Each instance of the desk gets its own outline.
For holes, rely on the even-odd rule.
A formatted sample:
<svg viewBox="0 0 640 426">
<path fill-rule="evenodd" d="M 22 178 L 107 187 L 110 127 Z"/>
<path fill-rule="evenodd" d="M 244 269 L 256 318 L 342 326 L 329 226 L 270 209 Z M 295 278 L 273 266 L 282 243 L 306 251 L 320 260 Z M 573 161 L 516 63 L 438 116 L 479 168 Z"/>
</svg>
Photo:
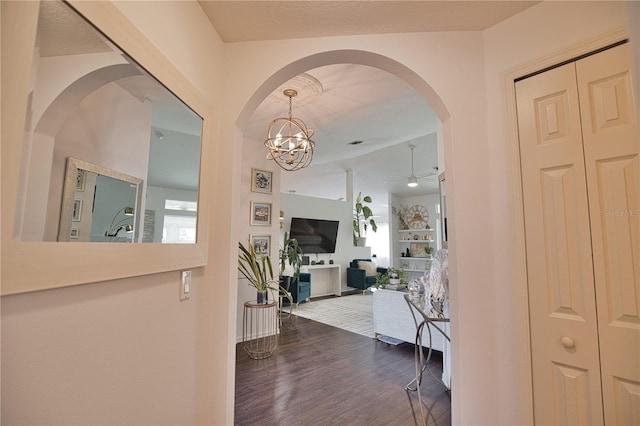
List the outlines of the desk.
<svg viewBox="0 0 640 426">
<path fill-rule="evenodd" d="M 306 266 L 307 272 L 311 274 L 311 297 L 331 295 L 341 296 L 341 265 L 337 264 L 317 264 Z"/>
<path fill-rule="evenodd" d="M 263 359 L 271 356 L 274 350 L 277 346 L 278 320 L 278 309 L 276 300 L 266 304 L 257 304 L 250 301 L 244 302 L 243 329 L 243 334 L 244 350 L 251 359 Z"/>
<path fill-rule="evenodd" d="M 405 294 L 404 298 L 409 307 L 416 327 L 415 348 L 415 357 L 416 377 L 404 388 L 408 391 L 417 392 L 420 409 L 423 422 L 426 426 L 423 404 L 421 402 L 420 387 L 425 369 L 428 369 L 430 374 L 448 390 L 450 391 L 450 376 L 448 359 L 450 351 L 447 344 L 443 351 L 443 373 L 442 378 L 436 377 L 430 369 L 428 365 L 432 352 L 431 346 L 433 329 L 440 333 L 450 343 L 450 338 L 447 331 L 450 318 L 432 317 L 427 314 L 430 310 L 431 306 L 428 301 L 419 302 L 411 300 L 409 294 Z M 428 329 L 429 341 L 429 347 L 427 357 L 424 356 L 424 349 L 422 341 L 424 328 Z"/>
</svg>

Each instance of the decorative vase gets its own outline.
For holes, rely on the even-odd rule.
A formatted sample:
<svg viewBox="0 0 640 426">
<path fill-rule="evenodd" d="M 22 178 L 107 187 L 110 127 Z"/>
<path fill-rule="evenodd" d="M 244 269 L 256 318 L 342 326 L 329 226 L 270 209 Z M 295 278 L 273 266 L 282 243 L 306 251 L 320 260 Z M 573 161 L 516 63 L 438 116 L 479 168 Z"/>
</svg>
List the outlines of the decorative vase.
<svg viewBox="0 0 640 426">
<path fill-rule="evenodd" d="M 260 305 L 266 304 L 268 301 L 268 295 L 267 290 L 257 290 L 257 304 Z"/>
<path fill-rule="evenodd" d="M 415 280 L 411 280 L 408 285 L 409 297 L 410 301 L 415 302 L 415 303 L 419 302 L 420 297 L 419 296 L 419 287 L 420 287 L 417 281 Z"/>
</svg>

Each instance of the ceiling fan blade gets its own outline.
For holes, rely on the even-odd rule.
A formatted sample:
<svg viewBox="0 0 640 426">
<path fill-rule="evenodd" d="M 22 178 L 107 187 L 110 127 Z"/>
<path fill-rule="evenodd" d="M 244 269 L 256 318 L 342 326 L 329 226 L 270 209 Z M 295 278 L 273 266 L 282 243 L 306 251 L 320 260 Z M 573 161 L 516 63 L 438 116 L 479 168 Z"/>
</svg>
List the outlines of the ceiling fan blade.
<svg viewBox="0 0 640 426">
<path fill-rule="evenodd" d="M 432 173 L 426 173 L 415 176 L 419 179 L 431 177 L 436 177 L 436 173 L 430 172 Z"/>
<path fill-rule="evenodd" d="M 385 180 L 384 183 L 391 183 L 406 182 L 408 178 L 409 177 L 400 177 L 398 178 L 394 178 L 389 180 Z"/>
</svg>

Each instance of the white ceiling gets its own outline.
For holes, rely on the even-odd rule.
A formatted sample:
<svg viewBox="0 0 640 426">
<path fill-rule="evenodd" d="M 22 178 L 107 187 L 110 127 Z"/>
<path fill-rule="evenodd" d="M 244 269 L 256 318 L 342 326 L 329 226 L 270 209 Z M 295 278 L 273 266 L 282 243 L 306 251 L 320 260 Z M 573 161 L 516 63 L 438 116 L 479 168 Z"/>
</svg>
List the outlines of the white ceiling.
<svg viewBox="0 0 640 426">
<path fill-rule="evenodd" d="M 540 1 L 517 1 L 513 0 L 483 1 L 476 0 L 466 1 L 452 0 L 420 1 L 338 1 L 334 0 L 324 1 L 223 1 L 199 0 L 201 6 L 224 41 L 233 42 L 372 34 L 447 31 L 482 31 L 526 9 Z"/>
<path fill-rule="evenodd" d="M 304 170 L 282 173 L 281 191 L 332 199 L 346 198 L 346 170 L 353 170 L 354 191 L 371 195 L 375 205 L 386 206 L 389 191 L 403 197 L 437 192 L 437 177 L 436 118 L 427 102 L 402 80 L 379 69 L 351 64 L 327 66 L 307 71 L 305 78 L 284 84 L 260 105 L 253 115 L 244 136 L 255 139 L 262 150 L 269 122 L 276 117 L 286 116 L 288 105 L 282 90 L 290 87 L 300 89 L 304 94 L 293 99 L 293 115 L 315 130 L 314 139 L 316 147 L 312 164 Z M 444 31 L 480 31 L 506 19 L 537 3 L 530 1 L 210 1 L 200 0 L 201 6 L 224 41 L 233 42 L 369 34 Z M 411 172 L 410 143 L 415 145 L 415 175 L 434 174 L 414 188 L 408 188 L 406 178 Z M 320 89 L 314 86 L 308 94 L 309 80 L 319 82 Z M 361 139 L 362 144 L 354 146 L 347 143 Z"/>
<path fill-rule="evenodd" d="M 435 114 L 425 100 L 404 81 L 376 68 L 352 64 L 339 64 L 314 69 L 307 72 L 306 79 L 313 78 L 321 84 L 321 93 L 306 97 L 307 88 L 294 79 L 279 88 L 256 109 L 244 136 L 257 140 L 258 149 L 265 149 L 262 144 L 267 134 L 267 129 L 271 120 L 286 115 L 288 111 L 288 99 L 282 93 L 282 89 L 292 87 L 302 91 L 301 99 L 293 98 L 293 116 L 301 119 L 315 131 L 313 139 L 316 143 L 313 160 L 310 166 L 297 172 L 282 172 L 280 192 L 293 192 L 297 194 L 332 199 L 347 199 L 347 170 L 352 170 L 354 191 L 361 191 L 383 205 L 387 205 L 387 194 L 391 192 L 404 196 L 438 192 L 435 174 L 429 181 L 421 181 L 417 188 L 407 188 L 407 178 L 411 173 L 410 140 L 415 146 L 415 175 L 434 174 L 437 164 L 436 137 L 437 125 Z M 363 141 L 357 145 L 350 145 L 354 141 Z"/>
</svg>

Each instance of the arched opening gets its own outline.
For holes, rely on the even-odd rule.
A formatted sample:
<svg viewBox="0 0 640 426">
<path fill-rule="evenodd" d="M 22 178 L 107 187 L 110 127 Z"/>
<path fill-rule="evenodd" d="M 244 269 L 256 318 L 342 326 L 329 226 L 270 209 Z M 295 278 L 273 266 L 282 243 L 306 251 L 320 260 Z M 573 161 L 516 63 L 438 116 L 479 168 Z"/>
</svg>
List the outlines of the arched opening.
<svg viewBox="0 0 640 426">
<path fill-rule="evenodd" d="M 376 68 L 385 71 L 410 85 L 434 110 L 438 121 L 438 127 L 437 136 L 439 148 L 439 157 L 438 162 L 443 165 L 446 155 L 446 147 L 450 138 L 448 120 L 449 122 L 449 113 L 443 101 L 428 83 L 420 76 L 403 64 L 391 58 L 370 52 L 354 50 L 340 50 L 320 53 L 296 60 L 278 70 L 263 82 L 248 99 L 236 121 L 235 143 L 239 145 L 244 143 L 243 137 L 244 131 L 250 124 L 252 115 L 263 101 L 282 85 L 291 79 L 305 72 L 320 67 L 337 64 L 357 64 Z M 243 299 L 238 298 L 237 319 L 241 315 Z M 246 238 L 245 232 L 240 231 L 240 239 Z M 260 145 L 256 145 L 253 150 L 265 149 Z M 235 171 L 239 174 L 246 174 L 247 170 Z M 277 240 L 272 234 L 272 246 Z M 402 147 L 408 155 L 409 151 Z M 247 169 L 246 164 L 242 169 Z M 240 322 L 237 327 L 242 327 Z M 277 214 L 277 208 L 273 208 Z"/>
</svg>

